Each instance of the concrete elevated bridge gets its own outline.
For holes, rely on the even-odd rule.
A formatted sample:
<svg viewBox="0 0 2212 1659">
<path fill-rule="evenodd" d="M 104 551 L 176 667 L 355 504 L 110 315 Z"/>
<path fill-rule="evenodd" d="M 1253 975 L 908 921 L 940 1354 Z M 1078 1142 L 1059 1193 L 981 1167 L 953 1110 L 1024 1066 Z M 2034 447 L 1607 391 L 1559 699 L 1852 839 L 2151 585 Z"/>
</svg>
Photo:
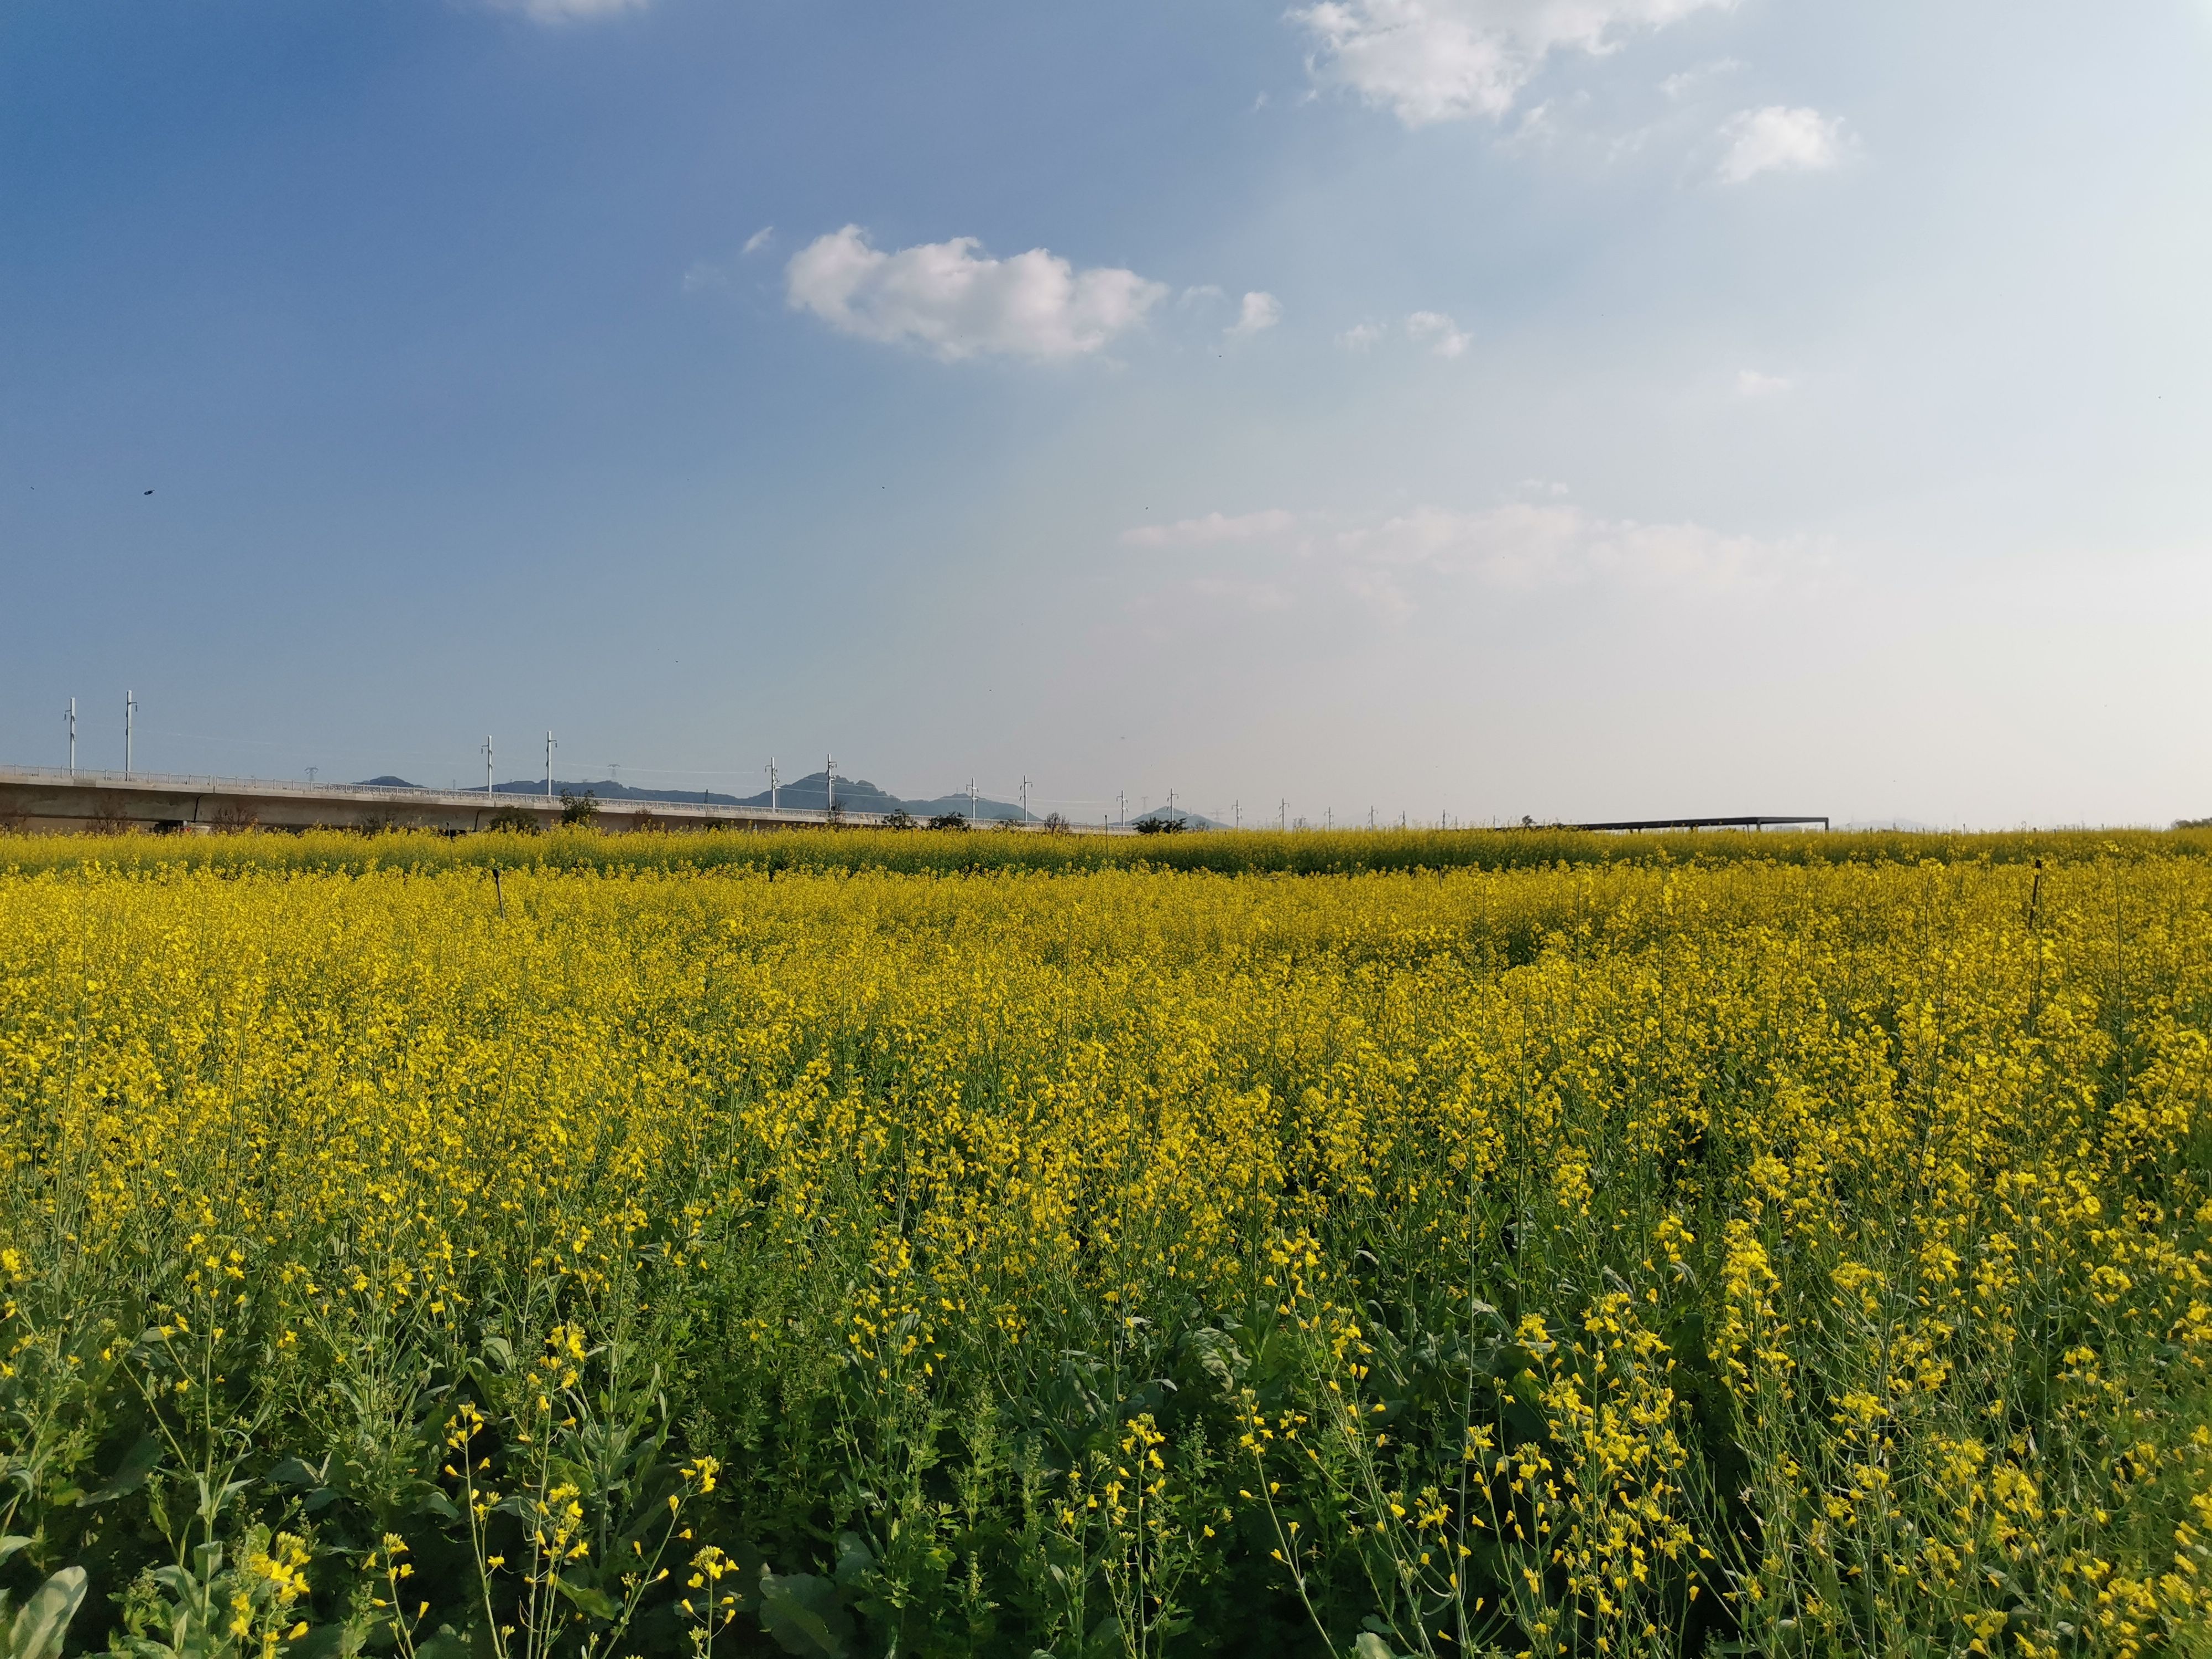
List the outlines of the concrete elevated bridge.
<svg viewBox="0 0 2212 1659">
<path fill-rule="evenodd" d="M 562 802 L 532 793 L 301 782 L 212 775 L 114 772 L 0 766 L 0 824 L 34 832 L 160 831 L 198 834 L 253 828 L 273 830 L 419 829 L 453 834 L 483 830 L 499 815 L 522 814 L 546 828 L 559 823 Z M 599 827 L 610 830 L 720 829 L 757 831 L 841 824 L 851 827 L 882 826 L 888 819 L 882 814 L 712 804 L 625 799 L 599 802 Z M 1035 832 L 1042 825 L 1008 825 Z"/>
</svg>

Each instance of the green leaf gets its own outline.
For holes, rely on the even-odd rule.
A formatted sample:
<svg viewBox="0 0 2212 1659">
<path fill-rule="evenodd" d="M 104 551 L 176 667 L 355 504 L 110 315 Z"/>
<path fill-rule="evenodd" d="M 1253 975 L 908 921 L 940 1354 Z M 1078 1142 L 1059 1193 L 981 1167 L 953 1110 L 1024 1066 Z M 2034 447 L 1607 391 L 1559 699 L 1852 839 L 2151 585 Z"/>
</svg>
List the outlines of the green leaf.
<svg viewBox="0 0 2212 1659">
<path fill-rule="evenodd" d="M 299 1457 L 287 1457 L 274 1466 L 266 1477 L 272 1484 L 288 1486 L 313 1486 L 322 1484 L 322 1477 L 319 1472 L 306 1464 Z"/>
<path fill-rule="evenodd" d="M 0 1536 L 0 1562 L 3 1562 L 33 1541 L 30 1537 L 18 1534 Z"/>
<path fill-rule="evenodd" d="M 619 1617 L 621 1609 L 617 1604 L 604 1591 L 556 1576 L 552 1582 L 560 1593 L 578 1608 L 590 1616 L 611 1622 Z"/>
<path fill-rule="evenodd" d="M 840 1534 L 836 1541 L 837 1559 L 833 1577 L 839 1589 L 848 1595 L 855 1594 L 864 1587 L 875 1566 L 874 1558 L 866 1543 L 858 1534 L 848 1531 Z"/>
<path fill-rule="evenodd" d="M 287 1644 L 283 1650 L 285 1659 L 340 1659 L 349 1628 L 344 1623 L 334 1623 L 312 1627 L 306 1635 Z"/>
<path fill-rule="evenodd" d="M 853 1620 L 829 1580 L 810 1574 L 775 1575 L 764 1566 L 762 1572 L 762 1601 L 759 1615 L 763 1626 L 785 1652 L 805 1659 L 844 1659 L 853 1636 Z"/>
<path fill-rule="evenodd" d="M 25 1604 L 14 1620 L 9 1636 L 8 1659 L 58 1659 L 65 1633 L 86 1593 L 87 1576 L 82 1567 L 72 1565 L 57 1571 Z"/>
<path fill-rule="evenodd" d="M 425 1492 L 416 1505 L 418 1512 L 432 1515 L 448 1521 L 459 1520 L 460 1512 L 443 1492 L 434 1487 Z"/>
<path fill-rule="evenodd" d="M 1370 1631 L 1363 1631 L 1354 1643 L 1355 1659 L 1394 1659 L 1390 1648 L 1381 1637 Z"/>
<path fill-rule="evenodd" d="M 103 1486 L 77 1499 L 77 1507 L 87 1507 L 113 1501 L 131 1494 L 143 1486 L 160 1461 L 162 1449 L 158 1439 L 150 1434 L 141 1437 L 126 1453 L 113 1474 Z"/>
</svg>

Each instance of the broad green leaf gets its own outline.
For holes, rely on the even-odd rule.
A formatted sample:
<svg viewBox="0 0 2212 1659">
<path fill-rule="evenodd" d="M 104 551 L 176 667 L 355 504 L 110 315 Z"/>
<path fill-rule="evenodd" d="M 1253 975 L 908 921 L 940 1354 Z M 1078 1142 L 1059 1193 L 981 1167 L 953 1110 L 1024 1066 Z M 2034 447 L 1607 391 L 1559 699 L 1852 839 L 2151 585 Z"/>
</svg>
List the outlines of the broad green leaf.
<svg viewBox="0 0 2212 1659">
<path fill-rule="evenodd" d="M 434 1487 L 425 1492 L 416 1507 L 420 1512 L 433 1515 L 449 1521 L 460 1519 L 459 1511 L 447 1495 L 441 1491 Z"/>
<path fill-rule="evenodd" d="M 313 1626 L 302 1637 L 284 1647 L 285 1659 L 337 1659 L 343 1651 L 349 1628 L 342 1622 Z M 418 1656 L 424 1649 L 417 1647 Z"/>
<path fill-rule="evenodd" d="M 8 1659 L 58 1659 L 66 1632 L 86 1593 L 87 1576 L 82 1567 L 72 1565 L 58 1571 L 26 1602 L 15 1619 L 9 1632 Z"/>
<path fill-rule="evenodd" d="M 556 1576 L 553 1580 L 554 1584 L 562 1595 L 580 1610 L 592 1617 L 609 1621 L 615 1620 L 620 1614 L 620 1607 L 602 1590 L 573 1582 L 567 1578 Z"/>
<path fill-rule="evenodd" d="M 840 1534 L 836 1541 L 837 1558 L 833 1577 L 839 1588 L 848 1595 L 858 1592 L 876 1565 L 866 1542 L 855 1533 L 848 1531 Z"/>
<path fill-rule="evenodd" d="M 141 1437 L 125 1454 L 112 1476 L 100 1488 L 77 1499 L 78 1507 L 88 1507 L 128 1497 L 142 1487 L 160 1461 L 162 1448 L 158 1439 L 150 1434 Z"/>
<path fill-rule="evenodd" d="M 763 1627 L 785 1652 L 804 1659 L 844 1659 L 853 1636 L 853 1620 L 830 1581 L 811 1574 L 775 1575 L 764 1566 L 762 1574 L 762 1599 L 759 1617 Z"/>
</svg>

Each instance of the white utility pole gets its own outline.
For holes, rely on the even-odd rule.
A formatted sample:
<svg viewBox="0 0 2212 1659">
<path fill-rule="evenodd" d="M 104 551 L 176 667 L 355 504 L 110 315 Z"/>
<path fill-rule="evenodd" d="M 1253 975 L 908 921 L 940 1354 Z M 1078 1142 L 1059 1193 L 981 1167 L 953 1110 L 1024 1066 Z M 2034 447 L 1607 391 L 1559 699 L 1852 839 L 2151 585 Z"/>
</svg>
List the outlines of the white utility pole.
<svg viewBox="0 0 2212 1659">
<path fill-rule="evenodd" d="M 125 711 L 125 738 L 124 775 L 126 780 L 130 778 L 132 769 L 133 728 L 135 712 L 135 694 L 127 689 Z"/>
<path fill-rule="evenodd" d="M 1119 792 L 1119 806 L 1121 828 L 1127 829 L 1126 788 Z"/>
<path fill-rule="evenodd" d="M 778 810 L 778 793 L 780 781 L 775 758 L 772 757 L 766 769 L 769 780 L 772 812 Z"/>
<path fill-rule="evenodd" d="M 549 730 L 546 734 L 546 785 L 545 789 L 546 798 L 550 803 L 553 793 L 552 750 L 557 746 L 553 733 Z"/>
<path fill-rule="evenodd" d="M 1024 774 L 1021 780 L 1019 798 L 1023 819 L 1026 823 L 1030 817 L 1028 803 L 1030 781 Z"/>
<path fill-rule="evenodd" d="M 1283 799 L 1279 802 L 1279 826 L 1283 831 L 1287 832 L 1287 805 L 1286 799 Z"/>
<path fill-rule="evenodd" d="M 1233 828 L 1241 831 L 1241 800 L 1233 801 L 1232 807 Z"/>
<path fill-rule="evenodd" d="M 493 792 L 493 744 L 491 737 L 488 735 L 483 746 L 483 751 L 486 761 L 486 793 L 489 799 Z"/>
<path fill-rule="evenodd" d="M 978 794 L 976 782 L 971 776 L 967 790 L 970 801 L 970 812 L 969 816 L 971 823 L 976 819 Z"/>
<path fill-rule="evenodd" d="M 825 783 L 827 793 L 827 811 L 833 813 L 835 802 L 834 789 L 835 776 L 834 769 L 834 757 L 825 754 Z"/>
<path fill-rule="evenodd" d="M 1174 822 L 1176 815 L 1174 788 L 1170 788 L 1167 793 L 1166 810 L 1169 822 Z"/>
<path fill-rule="evenodd" d="M 69 769 L 73 777 L 76 770 L 76 699 L 71 697 L 67 716 L 67 726 L 69 743 Z"/>
</svg>

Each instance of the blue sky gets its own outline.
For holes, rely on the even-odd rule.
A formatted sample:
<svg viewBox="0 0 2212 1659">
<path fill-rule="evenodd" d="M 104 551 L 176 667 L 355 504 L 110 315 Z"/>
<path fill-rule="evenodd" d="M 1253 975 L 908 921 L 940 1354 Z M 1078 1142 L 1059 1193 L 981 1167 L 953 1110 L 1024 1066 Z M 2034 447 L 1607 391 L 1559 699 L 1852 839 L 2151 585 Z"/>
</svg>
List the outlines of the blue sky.
<svg viewBox="0 0 2212 1659">
<path fill-rule="evenodd" d="M 660 0 L 18 2 L 0 17 L 0 759 L 58 762 L 66 700 L 80 699 L 84 764 L 118 762 L 124 689 L 141 699 L 139 764 L 151 769 L 471 780 L 489 732 L 503 776 L 533 775 L 552 727 L 562 774 L 750 788 L 769 756 L 931 795 L 968 781 L 1095 817 L 1114 797 L 1335 820 L 1783 811 L 1952 823 L 2153 822 L 2212 811 L 2212 13 L 2201 3 L 1802 6 L 1767 0 L 1348 0 L 1064 7 Z"/>
</svg>

